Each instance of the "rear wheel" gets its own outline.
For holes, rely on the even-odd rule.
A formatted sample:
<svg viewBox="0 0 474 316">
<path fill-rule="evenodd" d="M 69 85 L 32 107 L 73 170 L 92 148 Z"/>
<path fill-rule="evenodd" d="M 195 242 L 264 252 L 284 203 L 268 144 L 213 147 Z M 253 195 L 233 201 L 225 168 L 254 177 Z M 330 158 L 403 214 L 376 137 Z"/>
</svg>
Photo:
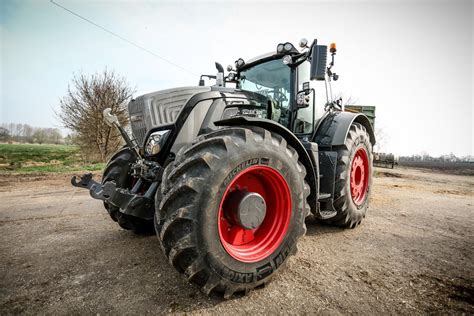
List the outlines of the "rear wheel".
<svg viewBox="0 0 474 316">
<path fill-rule="evenodd" d="M 200 137 L 194 144 L 179 151 L 174 162 L 167 167 L 163 181 L 162 200 L 156 214 L 156 229 L 164 251 L 171 264 L 190 281 L 200 286 L 206 294 L 221 293 L 226 299 L 236 292 L 245 292 L 267 282 L 296 250 L 296 242 L 306 231 L 304 220 L 309 211 L 306 199 L 309 193 L 309 187 L 304 180 L 306 171 L 298 161 L 298 155 L 281 136 L 259 128 L 227 128 Z"/>
<path fill-rule="evenodd" d="M 350 128 L 344 146 L 338 149 L 338 154 L 336 172 L 334 206 L 337 212 L 337 215 L 325 221 L 338 226 L 354 228 L 359 225 L 366 214 L 368 207 L 372 181 L 373 161 L 372 146 L 369 135 L 364 126 L 358 123 L 353 123 Z"/>
<path fill-rule="evenodd" d="M 131 164 L 135 162 L 135 157 L 132 151 L 127 148 L 123 148 L 111 158 L 104 171 L 102 179 L 102 184 L 103 184 L 109 181 L 114 181 L 119 188 L 131 189 L 134 183 L 134 179 L 130 174 Z M 132 231 L 137 234 L 147 234 L 153 232 L 153 220 L 146 220 L 120 212 L 119 208 L 118 208 L 105 202 L 103 203 L 111 218 L 118 223 L 121 228 Z"/>
</svg>

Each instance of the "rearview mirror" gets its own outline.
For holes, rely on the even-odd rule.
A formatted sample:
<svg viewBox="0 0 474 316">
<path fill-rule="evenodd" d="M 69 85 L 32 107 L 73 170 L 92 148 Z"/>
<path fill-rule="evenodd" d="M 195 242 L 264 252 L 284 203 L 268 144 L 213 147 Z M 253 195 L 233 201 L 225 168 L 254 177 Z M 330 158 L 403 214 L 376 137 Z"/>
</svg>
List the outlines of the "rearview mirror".
<svg viewBox="0 0 474 316">
<path fill-rule="evenodd" d="M 108 125 L 111 126 L 115 123 L 117 125 L 119 125 L 119 122 L 117 116 L 113 114 L 111 114 L 111 108 L 106 108 L 105 110 L 104 108 L 103 115 L 105 120 Z"/>
<path fill-rule="evenodd" d="M 310 80 L 325 80 L 326 71 L 327 63 L 327 45 L 315 45 L 312 50 L 311 57 L 311 61 Z"/>
<path fill-rule="evenodd" d="M 310 97 L 311 90 L 307 89 L 309 90 L 304 90 L 297 93 L 297 98 L 296 102 L 297 106 L 298 109 L 303 108 L 305 108 L 309 107 L 310 103 L 310 101 L 311 95 Z"/>
</svg>

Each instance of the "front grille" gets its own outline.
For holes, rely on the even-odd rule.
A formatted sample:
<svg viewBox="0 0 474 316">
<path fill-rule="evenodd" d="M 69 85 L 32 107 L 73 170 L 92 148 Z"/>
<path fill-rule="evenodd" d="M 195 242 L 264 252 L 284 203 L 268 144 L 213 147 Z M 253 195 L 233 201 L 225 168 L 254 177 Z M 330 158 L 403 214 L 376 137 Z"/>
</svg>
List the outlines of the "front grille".
<svg viewBox="0 0 474 316">
<path fill-rule="evenodd" d="M 145 121 L 145 117 L 143 112 L 144 106 L 144 101 L 142 97 L 135 99 L 128 104 L 128 108 L 130 117 L 130 122 L 132 130 L 133 135 L 140 146 L 143 144 L 146 135 L 147 129 Z"/>
</svg>

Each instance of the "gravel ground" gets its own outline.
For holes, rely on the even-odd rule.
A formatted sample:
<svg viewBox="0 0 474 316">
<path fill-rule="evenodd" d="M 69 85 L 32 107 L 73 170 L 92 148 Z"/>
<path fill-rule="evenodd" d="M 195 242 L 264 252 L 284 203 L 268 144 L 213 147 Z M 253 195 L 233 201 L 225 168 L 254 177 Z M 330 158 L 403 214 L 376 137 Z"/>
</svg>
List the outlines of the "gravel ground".
<svg viewBox="0 0 474 316">
<path fill-rule="evenodd" d="M 140 237 L 119 228 L 107 215 L 100 202 L 90 198 L 85 190 L 71 188 L 68 175 L 0 176 L 0 314 L 20 313 L 35 314 L 134 314 L 171 312 L 184 313 L 292 313 L 369 314 L 474 313 L 474 177 L 400 168 L 394 170 L 378 169 L 369 213 L 360 226 L 352 230 L 342 230 L 322 225 L 311 218 L 307 219 L 308 233 L 300 242 L 298 254 L 290 259 L 287 266 L 265 288 L 253 291 L 248 296 L 225 300 L 207 297 L 185 281 L 165 260 L 155 236 Z"/>
</svg>

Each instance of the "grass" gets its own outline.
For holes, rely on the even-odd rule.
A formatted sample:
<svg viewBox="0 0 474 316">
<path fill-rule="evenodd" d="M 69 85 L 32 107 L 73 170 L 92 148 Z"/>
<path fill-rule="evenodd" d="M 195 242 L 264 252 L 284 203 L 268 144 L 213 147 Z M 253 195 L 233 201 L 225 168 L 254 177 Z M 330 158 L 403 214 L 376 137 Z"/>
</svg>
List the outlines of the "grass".
<svg viewBox="0 0 474 316">
<path fill-rule="evenodd" d="M 83 161 L 80 154 L 80 150 L 78 146 L 61 145 L 15 144 L 0 144 L 0 172 L 30 173 L 37 172 L 64 172 L 86 170 L 92 171 L 104 169 L 105 163 L 91 163 Z"/>
</svg>

